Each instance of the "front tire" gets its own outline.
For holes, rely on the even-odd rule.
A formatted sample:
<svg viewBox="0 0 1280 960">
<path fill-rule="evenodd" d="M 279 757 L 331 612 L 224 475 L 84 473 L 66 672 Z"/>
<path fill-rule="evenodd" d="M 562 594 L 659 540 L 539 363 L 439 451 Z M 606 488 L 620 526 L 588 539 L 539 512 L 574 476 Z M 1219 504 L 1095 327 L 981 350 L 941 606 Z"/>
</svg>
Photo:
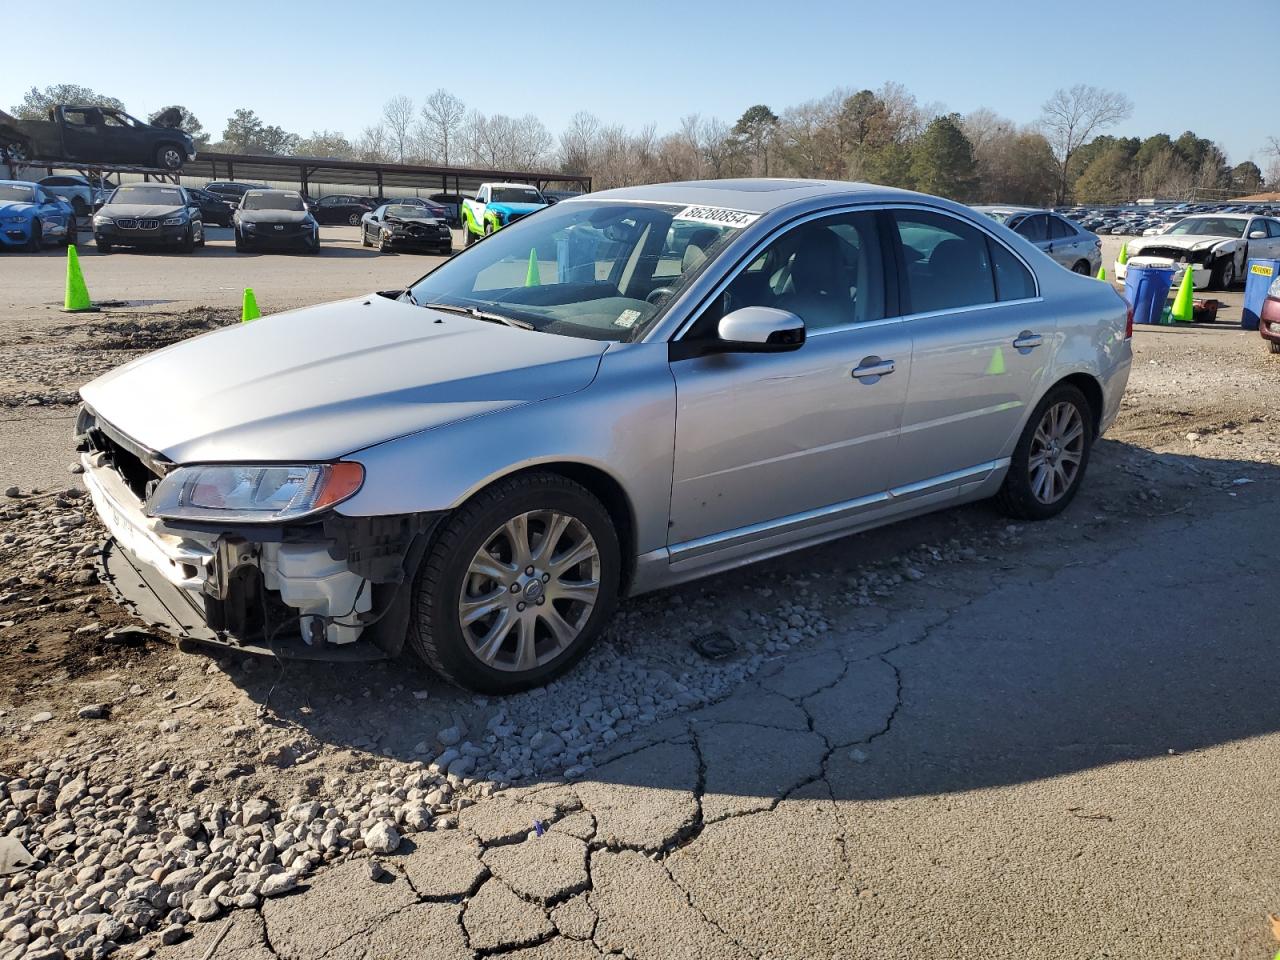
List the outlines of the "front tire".
<svg viewBox="0 0 1280 960">
<path fill-rule="evenodd" d="M 361 245 L 366 248 L 370 247 L 371 243 L 368 237 L 366 228 L 362 225 L 361 228 Z"/>
<path fill-rule="evenodd" d="M 1268 341 L 1269 351 L 1273 354 L 1280 354 L 1280 341 Z"/>
<path fill-rule="evenodd" d="M 111 242 L 104 240 L 96 240 L 96 249 L 101 254 L 107 254 L 111 253 L 113 248 Z"/>
<path fill-rule="evenodd" d="M 1220 259 L 1213 269 L 1211 277 L 1211 282 L 1214 289 L 1226 291 L 1232 287 L 1236 280 L 1236 271 L 1233 256 L 1227 256 Z"/>
<path fill-rule="evenodd" d="M 1062 512 L 1075 497 L 1085 474 L 1093 440 L 1093 414 L 1084 393 L 1070 384 L 1062 383 L 1051 389 L 1041 401 L 1029 419 L 1015 448 L 1007 476 L 996 498 L 998 506 L 1011 517 L 1024 520 L 1045 520 Z"/>
<path fill-rule="evenodd" d="M 73 215 L 68 220 L 63 246 L 67 247 L 76 246 L 78 235 L 78 227 L 76 219 Z"/>
<path fill-rule="evenodd" d="M 185 235 L 179 246 L 180 253 L 188 254 L 194 252 L 195 247 L 194 228 L 189 224 Z"/>
<path fill-rule="evenodd" d="M 180 170 L 183 165 L 184 157 L 182 151 L 176 146 L 172 144 L 164 144 L 157 149 L 155 157 L 157 167 L 164 170 L 171 171 Z"/>
<path fill-rule="evenodd" d="M 43 243 L 43 230 L 41 221 L 37 219 L 32 221 L 31 232 L 27 242 L 26 249 L 29 252 L 38 252 L 42 249 Z"/>
<path fill-rule="evenodd" d="M 430 667 L 451 683 L 486 694 L 506 694 L 540 685 L 566 670 L 586 652 L 610 618 L 617 601 L 621 569 L 620 543 L 611 518 L 597 498 L 581 485 L 551 473 L 531 473 L 499 481 L 453 513 L 439 529 L 416 575 L 409 641 L 413 649 Z"/>
</svg>

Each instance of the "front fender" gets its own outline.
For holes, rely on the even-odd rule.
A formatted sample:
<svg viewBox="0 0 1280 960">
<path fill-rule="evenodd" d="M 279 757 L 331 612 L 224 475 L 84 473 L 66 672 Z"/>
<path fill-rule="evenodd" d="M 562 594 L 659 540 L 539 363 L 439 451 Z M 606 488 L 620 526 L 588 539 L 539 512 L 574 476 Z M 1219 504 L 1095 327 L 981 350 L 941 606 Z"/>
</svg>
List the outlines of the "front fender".
<svg viewBox="0 0 1280 960">
<path fill-rule="evenodd" d="M 613 344 L 603 355 L 595 380 L 579 392 L 504 410 L 434 428 L 367 448 L 349 456 L 365 465 L 366 481 L 361 490 L 337 509 L 350 517 L 447 511 L 456 508 L 480 490 L 507 475 L 533 467 L 566 463 L 591 467 L 613 478 L 629 500 L 635 522 L 635 546 L 638 554 L 665 547 L 674 456 L 675 416 L 675 387 L 667 359 L 667 344 Z"/>
</svg>

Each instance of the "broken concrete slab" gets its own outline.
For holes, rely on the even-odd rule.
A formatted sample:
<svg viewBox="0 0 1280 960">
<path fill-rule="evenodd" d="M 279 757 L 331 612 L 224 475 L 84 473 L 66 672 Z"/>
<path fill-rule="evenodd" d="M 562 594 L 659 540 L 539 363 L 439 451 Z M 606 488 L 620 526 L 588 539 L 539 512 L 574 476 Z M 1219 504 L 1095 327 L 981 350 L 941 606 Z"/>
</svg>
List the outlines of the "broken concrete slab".
<svg viewBox="0 0 1280 960">
<path fill-rule="evenodd" d="M 473 892 L 489 872 L 480 859 L 481 847 L 473 839 L 455 830 L 431 832 L 417 836 L 418 849 L 409 855 L 394 859 L 393 863 L 401 869 L 417 894 L 426 899 L 441 899 L 461 897 Z"/>
<path fill-rule="evenodd" d="M 522 843 L 496 847 L 487 851 L 482 859 L 491 872 L 522 897 L 549 904 L 586 889 L 590 882 L 587 870 L 587 846 L 582 840 L 563 834 L 549 832 L 540 837 L 531 838 Z"/>
<path fill-rule="evenodd" d="M 467 902 L 461 919 L 472 950 L 490 951 L 534 944 L 554 933 L 555 929 L 547 915 L 537 906 L 521 898 L 497 878 L 491 878 L 483 884 L 479 891 Z"/>
</svg>

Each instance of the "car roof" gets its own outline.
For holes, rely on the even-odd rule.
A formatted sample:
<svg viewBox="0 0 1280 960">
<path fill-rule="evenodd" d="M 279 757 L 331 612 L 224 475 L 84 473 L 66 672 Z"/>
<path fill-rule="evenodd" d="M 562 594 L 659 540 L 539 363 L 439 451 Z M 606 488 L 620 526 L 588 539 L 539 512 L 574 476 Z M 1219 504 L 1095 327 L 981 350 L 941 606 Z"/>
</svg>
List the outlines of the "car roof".
<svg viewBox="0 0 1280 960">
<path fill-rule="evenodd" d="M 935 204 L 948 202 L 916 192 L 866 183 L 778 178 L 751 178 L 678 182 L 619 188 L 566 199 L 561 203 L 575 203 L 599 200 L 634 200 L 673 204 L 724 207 L 761 214 L 801 201 L 845 197 L 865 202 L 919 199 Z"/>
<path fill-rule="evenodd" d="M 1227 212 L 1208 212 L 1187 215 L 1181 219 L 1235 219 L 1248 220 L 1255 214 Z"/>
</svg>

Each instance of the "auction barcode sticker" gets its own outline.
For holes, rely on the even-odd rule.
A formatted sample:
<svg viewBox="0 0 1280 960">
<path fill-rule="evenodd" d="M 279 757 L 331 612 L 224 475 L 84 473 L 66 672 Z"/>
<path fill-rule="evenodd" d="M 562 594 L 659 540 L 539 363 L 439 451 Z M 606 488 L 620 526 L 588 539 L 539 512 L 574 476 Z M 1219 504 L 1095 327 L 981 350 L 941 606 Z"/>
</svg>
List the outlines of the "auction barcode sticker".
<svg viewBox="0 0 1280 960">
<path fill-rule="evenodd" d="M 675 219 L 679 220 L 705 223 L 736 228 L 742 228 L 749 225 L 759 218 L 759 214 L 711 206 L 692 205 L 685 208 L 675 215 Z"/>
<path fill-rule="evenodd" d="M 1273 267 L 1267 264 L 1252 264 L 1250 268 L 1251 273 L 1262 276 L 1273 276 Z"/>
</svg>

